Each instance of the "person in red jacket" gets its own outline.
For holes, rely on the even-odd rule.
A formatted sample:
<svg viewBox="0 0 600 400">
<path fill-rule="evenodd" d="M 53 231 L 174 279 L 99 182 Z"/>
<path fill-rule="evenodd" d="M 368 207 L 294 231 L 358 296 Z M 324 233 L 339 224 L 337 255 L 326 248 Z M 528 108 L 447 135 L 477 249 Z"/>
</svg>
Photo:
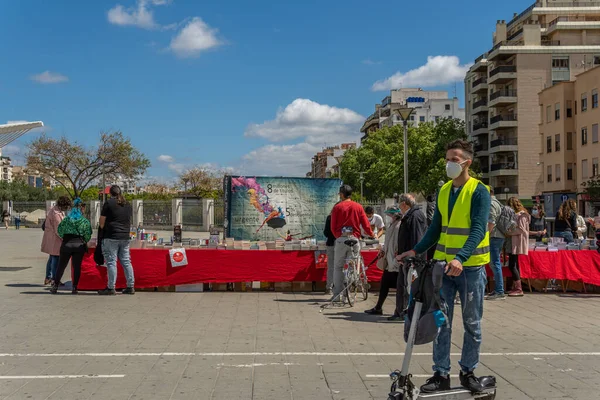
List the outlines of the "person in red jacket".
<svg viewBox="0 0 600 400">
<path fill-rule="evenodd" d="M 366 234 L 370 237 L 374 236 L 370 223 L 362 206 L 350 199 L 353 191 L 349 185 L 342 185 L 339 192 L 340 198 L 340 202 L 335 205 L 331 213 L 331 229 L 336 239 L 335 244 L 333 295 L 337 297 L 343 288 L 344 268 L 347 259 L 356 255 L 360 250 L 359 240 L 354 247 L 347 246 L 344 242 L 351 236 L 361 239 L 361 227 Z"/>
</svg>

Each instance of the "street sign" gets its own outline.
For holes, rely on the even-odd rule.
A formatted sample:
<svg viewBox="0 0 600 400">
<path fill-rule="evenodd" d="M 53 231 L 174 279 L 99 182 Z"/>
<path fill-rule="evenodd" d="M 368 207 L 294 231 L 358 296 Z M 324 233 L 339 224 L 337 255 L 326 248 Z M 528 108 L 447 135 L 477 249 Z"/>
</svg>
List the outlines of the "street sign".
<svg viewBox="0 0 600 400">
<path fill-rule="evenodd" d="M 568 200 L 569 198 L 567 194 L 563 194 L 562 196 L 561 194 L 561 202 L 564 202 Z"/>
</svg>

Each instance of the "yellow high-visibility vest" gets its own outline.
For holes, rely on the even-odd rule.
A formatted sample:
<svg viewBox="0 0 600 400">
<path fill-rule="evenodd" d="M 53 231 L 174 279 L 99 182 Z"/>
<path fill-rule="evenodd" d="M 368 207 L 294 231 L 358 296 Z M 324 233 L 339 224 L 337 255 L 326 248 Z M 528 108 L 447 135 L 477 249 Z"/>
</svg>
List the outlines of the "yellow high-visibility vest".
<svg viewBox="0 0 600 400">
<path fill-rule="evenodd" d="M 480 181 L 474 178 L 470 178 L 465 184 L 461 190 L 452 211 L 452 214 L 449 219 L 449 200 L 452 187 L 452 181 L 446 183 L 441 189 L 438 196 L 438 206 L 442 219 L 442 228 L 440 236 L 434 256 L 435 260 L 445 260 L 448 262 L 452 261 L 465 244 L 470 233 L 471 227 L 471 205 L 472 197 Z M 489 232 L 486 224 L 486 233 L 484 238 L 479 244 L 467 261 L 463 263 L 463 266 L 480 266 L 490 263 L 490 247 Z"/>
</svg>

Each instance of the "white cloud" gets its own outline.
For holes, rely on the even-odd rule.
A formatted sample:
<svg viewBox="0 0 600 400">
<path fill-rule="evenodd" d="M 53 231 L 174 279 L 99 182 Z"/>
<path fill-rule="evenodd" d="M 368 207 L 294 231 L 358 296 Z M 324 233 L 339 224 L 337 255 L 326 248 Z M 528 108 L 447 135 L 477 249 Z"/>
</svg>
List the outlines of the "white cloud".
<svg viewBox="0 0 600 400">
<path fill-rule="evenodd" d="M 43 84 L 52 84 L 68 82 L 68 77 L 59 73 L 47 71 L 42 72 L 42 73 L 31 76 L 30 79 L 36 82 Z"/>
<path fill-rule="evenodd" d="M 19 155 L 21 151 L 21 149 L 18 145 L 10 144 L 1 148 L 3 156 L 11 156 Z"/>
<path fill-rule="evenodd" d="M 164 5 L 169 3 L 169 0 L 138 0 L 136 6 L 126 8 L 119 4 L 108 11 L 107 15 L 108 21 L 112 24 L 122 26 L 134 26 L 145 29 L 157 29 L 161 26 L 155 22 L 153 12 L 150 8 L 152 6 Z"/>
<path fill-rule="evenodd" d="M 172 156 L 168 155 L 161 155 L 157 157 L 157 160 L 160 162 L 166 163 L 170 163 L 174 162 L 174 158 Z"/>
<path fill-rule="evenodd" d="M 304 142 L 303 143 L 287 145 L 266 145 L 250 152 L 243 157 L 240 169 L 245 175 L 297 176 L 305 176 L 310 169 L 312 158 L 322 147 Z"/>
<path fill-rule="evenodd" d="M 362 61 L 362 64 L 369 65 L 379 65 L 383 63 L 380 61 L 374 61 L 370 59 L 366 59 Z"/>
<path fill-rule="evenodd" d="M 219 46 L 225 43 L 217 37 L 218 30 L 210 27 L 200 17 L 194 17 L 172 40 L 169 47 L 176 55 L 183 58 L 199 56 L 202 52 Z"/>
<path fill-rule="evenodd" d="M 349 109 L 320 104 L 310 100 L 298 98 L 284 108 L 277 111 L 275 119 L 267 121 L 261 124 L 253 124 L 248 127 L 245 133 L 246 137 L 258 137 L 274 142 L 282 142 L 303 139 L 301 143 L 283 144 L 279 145 L 271 144 L 256 149 L 243 156 L 241 165 L 239 169 L 245 174 L 260 175 L 304 176 L 310 169 L 312 157 L 324 147 L 348 143 L 357 142 L 360 137 L 359 128 L 365 118 Z"/>
<path fill-rule="evenodd" d="M 384 91 L 412 86 L 421 87 L 431 87 L 444 85 L 463 80 L 471 64 L 460 65 L 460 61 L 458 57 L 454 56 L 429 56 L 426 64 L 405 73 L 399 72 L 386 79 L 375 82 L 372 87 L 372 91 Z"/>
<path fill-rule="evenodd" d="M 252 124 L 245 130 L 245 136 L 263 138 L 276 142 L 294 139 L 302 137 L 311 138 L 317 138 L 322 141 L 329 137 L 343 135 L 352 131 L 358 131 L 358 125 L 364 121 L 364 117 L 350 109 L 334 107 L 317 103 L 308 99 L 298 98 L 283 109 L 278 110 L 275 119 L 267 121 L 261 124 Z"/>
<path fill-rule="evenodd" d="M 179 175 L 185 171 L 187 169 L 188 169 L 186 165 L 182 163 L 169 163 L 167 167 L 168 169 L 178 175 Z"/>
</svg>

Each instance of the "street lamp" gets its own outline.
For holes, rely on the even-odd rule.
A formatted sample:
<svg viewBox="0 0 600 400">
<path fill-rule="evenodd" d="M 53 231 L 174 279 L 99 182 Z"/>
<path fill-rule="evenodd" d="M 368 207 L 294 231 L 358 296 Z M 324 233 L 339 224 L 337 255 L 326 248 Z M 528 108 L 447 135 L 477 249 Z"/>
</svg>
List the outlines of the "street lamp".
<svg viewBox="0 0 600 400">
<path fill-rule="evenodd" d="M 364 201 L 363 189 L 364 177 L 364 173 L 362 172 L 360 172 L 360 176 L 361 192 L 361 201 Z"/>
<path fill-rule="evenodd" d="M 408 193 L 408 148 L 407 144 L 408 140 L 408 121 L 410 116 L 414 110 L 414 108 L 407 107 L 395 110 L 395 111 L 399 116 L 403 122 L 404 128 L 404 193 Z"/>
</svg>

